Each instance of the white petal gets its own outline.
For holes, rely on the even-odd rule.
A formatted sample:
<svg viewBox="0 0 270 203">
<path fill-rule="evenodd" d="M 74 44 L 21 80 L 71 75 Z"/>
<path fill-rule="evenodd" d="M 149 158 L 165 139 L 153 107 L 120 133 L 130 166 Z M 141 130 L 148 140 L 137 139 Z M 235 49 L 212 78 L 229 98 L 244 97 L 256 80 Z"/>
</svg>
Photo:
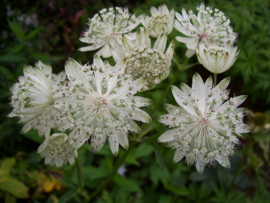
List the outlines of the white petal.
<svg viewBox="0 0 270 203">
<path fill-rule="evenodd" d="M 174 141 L 175 137 L 173 136 L 177 135 L 178 132 L 176 131 L 179 129 L 173 129 L 169 130 L 164 133 L 159 137 L 157 141 L 160 142 L 165 142 Z"/>
<path fill-rule="evenodd" d="M 118 134 L 113 128 L 112 130 L 112 135 L 111 133 L 108 137 L 110 148 L 112 152 L 115 156 L 117 156 L 119 149 L 119 141 Z"/>
<path fill-rule="evenodd" d="M 196 168 L 200 175 L 201 174 L 202 174 L 204 170 L 205 166 L 205 165 L 198 161 L 196 164 Z"/>
<path fill-rule="evenodd" d="M 223 155 L 218 155 L 216 159 L 219 163 L 221 165 L 226 168 L 230 168 L 230 163 L 228 157 L 227 157 Z"/>
<path fill-rule="evenodd" d="M 127 134 L 123 132 L 118 132 L 119 137 L 119 141 L 121 145 L 124 149 L 128 150 L 129 144 L 127 136 Z"/>
<path fill-rule="evenodd" d="M 185 55 L 186 58 L 190 58 L 195 54 L 196 50 L 188 49 Z"/>
<path fill-rule="evenodd" d="M 184 157 L 185 157 L 186 151 L 182 149 L 178 148 L 180 149 L 177 148 L 174 155 L 173 159 L 173 163 L 177 163 L 178 162 Z"/>
<path fill-rule="evenodd" d="M 201 77 L 198 73 L 195 73 L 193 77 L 192 88 L 192 95 L 195 99 L 199 109 L 201 112 L 201 114 L 204 114 L 206 109 L 205 110 L 206 105 L 205 101 L 206 99 L 204 83 Z"/>
<path fill-rule="evenodd" d="M 153 48 L 158 50 L 162 52 L 163 53 L 166 47 L 167 39 L 167 35 L 163 34 L 161 34 L 156 41 Z"/>
</svg>

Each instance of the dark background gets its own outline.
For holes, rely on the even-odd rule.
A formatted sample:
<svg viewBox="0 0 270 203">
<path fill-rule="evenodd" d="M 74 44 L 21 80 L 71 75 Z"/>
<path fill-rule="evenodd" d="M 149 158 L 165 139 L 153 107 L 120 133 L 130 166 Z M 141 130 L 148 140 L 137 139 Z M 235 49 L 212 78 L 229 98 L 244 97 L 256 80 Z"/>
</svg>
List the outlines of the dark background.
<svg viewBox="0 0 270 203">
<path fill-rule="evenodd" d="M 231 69 L 223 74 L 218 75 L 218 82 L 225 77 L 231 76 L 231 82 L 229 88 L 232 92 L 230 96 L 244 94 L 249 96 L 242 106 L 249 110 L 245 120 L 255 131 L 245 135 L 241 138 L 242 146 L 235 150 L 236 155 L 231 158 L 231 169 L 224 169 L 216 163 L 210 168 L 206 168 L 203 174 L 199 175 L 194 166 L 188 168 L 183 160 L 177 164 L 172 163 L 174 152 L 160 144 L 156 144 L 157 137 L 166 130 L 166 126 L 160 125 L 146 135 L 146 139 L 142 139 L 129 154 L 121 168 L 126 170 L 123 176 L 119 174 L 115 175 L 112 182 L 94 198 L 92 202 L 158 202 L 162 203 L 175 202 L 268 202 L 270 198 L 269 192 L 270 188 L 269 150 L 270 142 L 268 116 L 270 112 L 270 17 L 270 2 L 265 0 L 248 0 L 223 1 L 214 0 L 203 2 L 208 6 L 219 9 L 225 13 L 231 21 L 234 32 L 239 33 L 237 44 L 241 50 L 238 59 Z M 112 6 L 128 7 L 131 13 L 136 13 L 137 16 L 143 13 L 150 15 L 150 7 L 166 3 L 167 7 L 181 13 L 182 8 L 191 9 L 196 13 L 196 7 L 199 1 L 162 1 L 154 0 L 129 1 L 90 1 L 82 0 L 58 1 L 54 0 L 50 1 L 41 0 L 33 1 L 22 0 L 14 1 L 1 0 L 0 5 L 0 112 L 0 202 L 44 202 L 48 203 L 65 202 L 83 202 L 84 194 L 78 192 L 78 181 L 75 167 L 67 165 L 58 169 L 44 165 L 42 160 L 36 150 L 42 141 L 36 131 L 31 131 L 26 134 L 20 134 L 21 126 L 17 124 L 18 118 L 6 118 L 7 114 L 12 110 L 9 104 L 11 96 L 9 88 L 23 73 L 23 65 L 33 65 L 39 60 L 52 65 L 54 74 L 64 70 L 65 61 L 70 57 L 84 64 L 92 61 L 95 52 L 81 52 L 77 49 L 86 45 L 78 39 L 87 28 L 88 19 L 103 8 L 108 8 Z M 79 160 L 81 167 L 85 189 L 89 195 L 102 183 L 111 172 L 117 161 L 126 151 L 121 147 L 118 158 L 114 157 L 110 150 L 107 142 L 102 150 L 94 155 L 90 150 L 90 144 L 86 144 L 79 151 Z M 176 71 L 176 65 L 172 62 L 171 72 L 168 78 L 151 90 L 140 94 L 156 102 L 169 83 Z M 197 72 L 205 79 L 212 74 L 202 66 L 198 65 L 183 72 L 175 85 L 184 82 L 191 86 L 192 75 Z M 180 62 L 183 62 L 186 49 L 184 44 L 176 42 L 176 54 Z M 170 91 L 163 102 L 176 104 Z M 158 111 L 153 117 L 154 122 L 159 115 L 167 113 L 161 105 Z M 149 113 L 154 108 L 154 104 L 143 109 Z M 172 40 L 178 33 L 175 29 L 168 39 Z M 188 63 L 196 63 L 197 59 L 194 55 Z"/>
</svg>

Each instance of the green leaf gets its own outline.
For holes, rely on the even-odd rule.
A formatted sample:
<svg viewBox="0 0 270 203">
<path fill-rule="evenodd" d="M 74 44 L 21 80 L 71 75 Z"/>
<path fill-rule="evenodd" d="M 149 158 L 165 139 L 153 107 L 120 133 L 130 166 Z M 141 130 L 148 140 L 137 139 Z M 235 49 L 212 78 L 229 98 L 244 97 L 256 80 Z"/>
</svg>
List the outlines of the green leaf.
<svg viewBox="0 0 270 203">
<path fill-rule="evenodd" d="M 43 141 L 42 137 L 41 139 L 40 137 L 37 132 L 38 131 L 32 130 L 30 130 L 30 131 L 24 134 L 23 135 L 29 139 L 33 141 L 38 143 L 42 143 Z"/>
<path fill-rule="evenodd" d="M 124 189 L 124 190 L 134 192 L 142 192 L 139 186 L 139 182 L 138 184 L 136 181 L 128 179 L 126 179 L 122 176 L 120 174 L 116 174 L 114 178 L 113 177 L 113 182 L 117 185 Z"/>
<path fill-rule="evenodd" d="M 10 54 L 16 54 L 21 51 L 24 47 L 24 45 L 20 44 L 17 45 L 11 48 L 8 52 Z"/>
<path fill-rule="evenodd" d="M 15 21 L 12 22 L 8 19 L 7 19 L 9 26 L 12 31 L 18 38 L 20 42 L 23 42 L 25 39 L 25 35 L 22 28 L 18 23 L 19 22 Z"/>
<path fill-rule="evenodd" d="M 34 38 L 38 33 L 44 29 L 43 27 L 39 27 L 31 31 L 25 36 L 25 40 L 30 40 Z"/>
<path fill-rule="evenodd" d="M 167 189 L 173 193 L 174 194 L 181 196 L 185 196 L 190 195 L 190 192 L 188 188 L 184 186 L 180 186 L 182 185 L 175 187 L 176 186 L 171 186 L 171 185 L 166 188 Z"/>
<path fill-rule="evenodd" d="M 113 203 L 113 197 L 112 196 L 108 191 L 104 190 L 103 193 L 104 201 L 105 199 L 107 203 Z"/>
<path fill-rule="evenodd" d="M 160 167 L 161 171 L 163 171 L 164 167 L 164 160 L 161 154 L 160 153 L 160 152 L 156 143 L 151 142 L 152 146 L 154 147 L 154 151 L 157 159 L 158 161 L 158 163 Z"/>
<path fill-rule="evenodd" d="M 92 180 L 99 179 L 99 178 L 103 178 L 109 175 L 109 171 L 105 165 L 106 164 L 102 164 L 102 165 L 98 167 L 90 166 L 83 166 L 82 169 L 82 174 L 84 178 L 88 178 Z"/>
<path fill-rule="evenodd" d="M 255 141 L 259 142 L 263 142 L 270 141 L 270 135 L 265 133 L 253 133 L 253 137 Z"/>
<path fill-rule="evenodd" d="M 18 55 L 7 54 L 5 55 L 1 55 L 0 57 L 0 61 L 7 62 L 21 62 L 26 60 L 26 58 L 22 56 Z"/>
<path fill-rule="evenodd" d="M 68 190 L 65 194 L 60 197 L 62 198 L 60 198 L 58 203 L 65 203 L 72 199 L 77 193 L 77 190 L 73 189 L 69 189 L 71 190 Z"/>
<path fill-rule="evenodd" d="M 11 193 L 6 193 L 5 198 L 5 203 L 16 203 L 16 197 L 10 194 Z"/>
<path fill-rule="evenodd" d="M 144 157 L 149 155 L 154 151 L 154 147 L 151 145 L 147 143 L 143 143 L 139 145 L 136 149 L 135 155 L 133 155 L 137 158 Z"/>
<path fill-rule="evenodd" d="M 16 161 L 14 157 L 10 158 L 7 158 L 2 161 L 0 169 L 0 176 L 5 177 L 9 177 L 10 175 L 10 170 L 15 163 Z"/>
<path fill-rule="evenodd" d="M 32 51 L 31 56 L 33 57 L 39 60 L 40 60 L 45 63 L 51 63 L 55 61 L 50 57 L 43 53 L 37 52 L 39 53 L 33 53 Z"/>
<path fill-rule="evenodd" d="M 2 66 L 0 66 L 0 71 L 1 75 L 5 75 L 10 81 L 14 81 L 15 79 L 14 74 L 11 72 L 6 68 Z"/>
<path fill-rule="evenodd" d="M 0 180 L 0 189 L 8 192 L 12 194 L 17 197 L 22 199 L 29 198 L 28 192 L 28 188 L 21 182 L 15 179 L 11 178 L 3 178 L 1 179 Z"/>
<path fill-rule="evenodd" d="M 150 167 L 150 178 L 153 183 L 155 187 L 157 186 L 159 181 L 161 181 L 166 188 L 168 186 L 168 182 L 170 178 L 170 174 L 166 166 L 165 166 L 163 170 L 160 169 L 162 168 L 157 167 L 157 164 L 153 162 L 152 163 Z"/>
</svg>

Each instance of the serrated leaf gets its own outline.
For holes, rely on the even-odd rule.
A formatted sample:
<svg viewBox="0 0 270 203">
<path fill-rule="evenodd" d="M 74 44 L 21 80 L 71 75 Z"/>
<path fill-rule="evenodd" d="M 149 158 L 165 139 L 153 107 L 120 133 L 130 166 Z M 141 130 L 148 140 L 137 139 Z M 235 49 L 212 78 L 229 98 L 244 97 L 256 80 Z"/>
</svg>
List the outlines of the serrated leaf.
<svg viewBox="0 0 270 203">
<path fill-rule="evenodd" d="M 12 194 L 17 197 L 22 199 L 29 198 L 28 189 L 23 183 L 15 179 L 11 178 L 4 178 L 0 179 L 0 189 L 8 192 Z"/>
<path fill-rule="evenodd" d="M 159 166 L 161 170 L 162 172 L 164 168 L 164 160 L 161 154 L 160 153 L 160 152 L 156 143 L 151 142 L 152 146 L 154 147 L 154 151 L 157 159 L 158 161 Z"/>
<path fill-rule="evenodd" d="M 126 179 L 122 176 L 120 174 L 116 174 L 113 179 L 113 182 L 122 188 L 127 191 L 136 192 L 142 192 L 139 186 L 138 182 L 135 181 L 130 179 Z"/>
<path fill-rule="evenodd" d="M 153 146 L 148 144 L 149 143 L 143 143 L 137 147 L 134 155 L 136 159 L 137 158 L 144 157 L 149 155 L 154 151 L 154 147 Z"/>
<path fill-rule="evenodd" d="M 180 196 L 185 196 L 190 195 L 190 192 L 188 188 L 184 186 L 180 186 L 182 185 L 175 187 L 176 186 L 171 186 L 171 185 L 166 188 L 167 189 L 172 192 L 174 193 L 172 194 L 176 194 Z"/>
</svg>

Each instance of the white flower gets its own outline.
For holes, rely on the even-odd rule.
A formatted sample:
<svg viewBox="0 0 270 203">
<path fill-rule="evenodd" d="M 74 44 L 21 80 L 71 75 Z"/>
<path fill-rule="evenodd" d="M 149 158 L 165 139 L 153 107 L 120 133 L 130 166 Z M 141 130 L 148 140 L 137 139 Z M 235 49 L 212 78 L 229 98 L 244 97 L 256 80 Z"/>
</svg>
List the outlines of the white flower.
<svg viewBox="0 0 270 203">
<path fill-rule="evenodd" d="M 50 65 L 46 65 L 41 62 L 36 63 L 36 68 L 29 66 L 24 66 L 24 76 L 19 78 L 19 82 L 14 85 L 11 89 L 12 93 L 12 98 L 11 105 L 14 109 L 9 115 L 9 117 L 14 117 L 16 116 L 20 118 L 20 123 L 25 124 L 22 130 L 23 134 L 27 132 L 32 128 L 37 129 L 40 136 L 48 137 L 50 134 L 50 129 L 56 127 L 56 123 L 55 116 L 59 115 L 59 111 L 55 111 L 51 108 L 55 100 L 59 99 L 65 95 L 64 85 L 63 87 L 62 83 L 66 77 L 65 73 L 63 71 L 61 74 L 57 75 L 52 74 L 52 69 Z"/>
<path fill-rule="evenodd" d="M 234 146 L 240 144 L 236 136 L 241 136 L 241 133 L 246 133 L 250 131 L 250 128 L 244 124 L 242 120 L 245 112 L 245 108 L 237 108 L 248 96 L 239 96 L 232 98 L 225 102 L 227 100 L 230 91 L 226 89 L 229 83 L 229 78 L 224 79 L 215 87 L 213 87 L 212 78 L 210 76 L 204 84 L 203 80 L 197 72 L 193 77 L 193 84 L 191 88 L 185 84 L 181 83 L 181 90 L 174 86 L 172 86 L 172 92 L 180 108 L 169 104 L 164 105 L 169 114 L 158 117 L 158 121 L 174 129 L 169 130 L 160 136 L 158 140 L 160 142 L 167 142 L 168 146 L 176 149 L 174 157 L 174 163 L 178 162 L 185 156 L 188 166 L 191 166 L 195 160 L 197 170 L 201 174 L 207 164 L 211 164 L 215 159 L 224 167 L 230 168 L 229 156 L 234 154 L 233 150 Z"/>
<path fill-rule="evenodd" d="M 223 44 L 228 44 L 233 45 L 234 42 L 237 36 L 237 33 L 234 33 L 232 27 L 228 24 L 230 24 L 230 20 L 225 16 L 223 12 L 219 11 L 218 9 L 214 9 L 214 11 L 209 7 L 205 7 L 204 2 L 196 9 L 199 11 L 197 17 L 191 9 L 188 15 L 183 7 L 182 11 L 182 15 L 176 12 L 176 16 L 177 20 L 175 20 L 174 27 L 180 32 L 187 37 L 180 36 L 175 38 L 180 42 L 185 43 L 188 49 L 188 55 L 190 56 L 194 54 L 199 44 L 203 43 L 207 46 L 211 44 L 212 42 L 219 46 Z"/>
<path fill-rule="evenodd" d="M 137 30 L 136 37 L 136 41 L 133 43 L 128 40 L 124 35 L 122 38 L 122 45 L 116 44 L 112 49 L 112 54 L 115 60 L 118 61 L 123 60 L 126 66 L 125 73 L 133 73 L 133 80 L 143 77 L 145 77 L 147 80 L 143 87 L 140 91 L 146 91 L 144 90 L 154 89 L 155 85 L 166 79 L 170 71 L 171 61 L 173 56 L 174 50 L 174 39 L 170 44 L 165 53 L 164 52 L 166 47 L 167 41 L 167 37 L 164 33 L 159 36 L 152 49 L 150 38 L 145 28 L 141 27 Z"/>
<path fill-rule="evenodd" d="M 169 12 L 168 7 L 167 9 L 166 5 L 162 5 L 157 9 L 152 6 L 150 10 L 152 15 L 152 17 L 146 16 L 148 15 L 143 15 L 139 16 L 140 19 L 142 23 L 151 37 L 155 37 L 156 38 L 160 36 L 160 35 L 164 33 L 167 35 L 168 35 L 172 32 L 174 25 L 174 9 L 173 9 Z"/>
<path fill-rule="evenodd" d="M 101 48 L 97 54 L 102 56 L 106 58 L 111 56 L 111 51 L 109 45 L 113 45 L 117 40 L 120 44 L 121 42 L 122 33 L 126 35 L 131 41 L 134 37 L 131 31 L 139 25 L 140 21 L 135 15 L 130 15 L 127 8 L 121 8 L 117 7 L 115 8 L 103 9 L 91 19 L 89 19 L 89 23 L 90 27 L 89 28 L 80 39 L 83 42 L 92 44 L 89 46 L 80 48 L 79 51 L 88 51 L 95 50 Z"/>
<path fill-rule="evenodd" d="M 46 140 L 40 145 L 38 149 L 38 153 L 41 153 L 41 157 L 45 157 L 45 164 L 48 164 L 52 166 L 54 165 L 58 167 L 60 167 L 68 163 L 73 164 L 75 160 L 76 157 L 77 159 L 77 148 L 74 143 L 75 142 L 69 141 L 68 142 L 68 137 L 66 134 L 62 133 L 56 133 L 46 138 Z"/>
<path fill-rule="evenodd" d="M 237 51 L 237 47 L 230 47 L 232 46 L 226 47 L 210 46 L 207 49 L 204 44 L 200 44 L 197 50 L 196 51 L 199 62 L 207 69 L 211 72 L 217 74 L 222 73 L 226 71 L 233 65 L 236 60 L 239 53 L 239 51 Z"/>
<path fill-rule="evenodd" d="M 127 135 L 129 131 L 136 133 L 142 132 L 140 128 L 133 120 L 136 120 L 149 123 L 151 119 L 148 114 L 140 109 L 139 107 L 150 105 L 151 101 L 141 97 L 133 96 L 144 84 L 146 79 L 142 78 L 132 81 L 132 74 L 124 74 L 125 67 L 123 63 L 119 62 L 116 66 L 112 67 L 106 62 L 105 63 L 96 55 L 92 66 L 85 65 L 81 65 L 73 59 L 68 60 L 65 67 L 67 75 L 71 83 L 70 91 L 71 91 L 74 99 L 58 105 L 59 107 L 67 105 L 68 107 L 64 116 L 60 120 L 59 130 L 73 129 L 69 136 L 70 139 L 82 144 L 91 136 L 91 147 L 94 152 L 100 151 L 105 142 L 107 136 L 113 154 L 117 155 L 119 148 L 119 143 L 127 150 L 129 145 Z"/>
</svg>

